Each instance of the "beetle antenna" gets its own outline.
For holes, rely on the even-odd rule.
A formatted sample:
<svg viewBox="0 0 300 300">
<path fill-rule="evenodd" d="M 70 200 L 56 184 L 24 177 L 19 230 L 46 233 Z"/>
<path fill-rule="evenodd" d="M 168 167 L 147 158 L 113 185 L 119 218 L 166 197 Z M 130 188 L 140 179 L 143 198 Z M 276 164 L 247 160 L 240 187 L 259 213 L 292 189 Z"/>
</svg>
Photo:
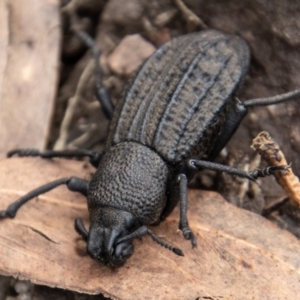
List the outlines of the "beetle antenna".
<svg viewBox="0 0 300 300">
<path fill-rule="evenodd" d="M 168 249 L 174 253 L 179 256 L 184 256 L 184 254 L 181 249 L 177 248 L 174 247 L 168 244 L 162 240 L 150 230 L 147 228 L 148 229 L 148 233 L 155 242 L 164 247 Z"/>
<path fill-rule="evenodd" d="M 261 106 L 265 106 L 275 104 L 277 104 L 285 101 L 294 99 L 300 97 L 300 89 L 298 89 L 293 91 L 278 95 L 272 97 L 262 98 L 251 99 L 243 102 L 243 103 L 246 107 Z"/>
<path fill-rule="evenodd" d="M 174 253 L 179 256 L 184 256 L 184 255 L 181 249 L 174 247 L 168 244 L 162 240 L 149 229 L 145 226 L 142 226 L 135 231 L 128 235 L 122 238 L 118 241 L 118 244 L 127 240 L 131 240 L 135 238 L 139 238 L 147 234 L 149 234 L 154 241 L 160 245 L 166 248 Z"/>
</svg>

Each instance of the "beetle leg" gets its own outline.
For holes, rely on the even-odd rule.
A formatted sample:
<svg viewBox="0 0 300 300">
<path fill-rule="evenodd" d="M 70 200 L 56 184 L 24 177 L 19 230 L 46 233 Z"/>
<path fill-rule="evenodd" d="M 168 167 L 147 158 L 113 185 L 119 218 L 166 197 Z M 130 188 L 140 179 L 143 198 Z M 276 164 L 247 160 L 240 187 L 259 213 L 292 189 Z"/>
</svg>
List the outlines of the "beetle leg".
<svg viewBox="0 0 300 300">
<path fill-rule="evenodd" d="M 243 102 L 243 103 L 246 107 L 265 106 L 276 104 L 290 100 L 300 98 L 300 89 L 299 89 L 271 97 L 263 98 L 250 99 Z"/>
<path fill-rule="evenodd" d="M 187 161 L 187 167 L 192 170 L 196 170 L 200 171 L 202 169 L 209 169 L 224 172 L 229 174 L 234 175 L 254 181 L 259 178 L 269 176 L 274 174 L 274 172 L 279 170 L 284 171 L 288 170 L 289 167 L 290 169 L 290 165 L 276 166 L 269 166 L 263 169 L 259 170 L 250 171 L 246 171 L 235 168 L 220 164 L 212 162 L 201 160 L 197 160 L 191 159 Z"/>
<path fill-rule="evenodd" d="M 74 226 L 77 233 L 82 236 L 82 237 L 86 242 L 88 239 L 88 232 L 85 227 L 81 218 L 77 218 L 76 217 Z"/>
<path fill-rule="evenodd" d="M 195 236 L 190 228 L 188 224 L 187 215 L 187 182 L 188 184 L 187 178 L 185 174 L 181 173 L 178 177 L 179 184 L 180 188 L 180 215 L 179 228 L 182 232 L 185 239 L 190 240 L 193 248 L 196 247 L 197 244 Z"/>
<path fill-rule="evenodd" d="M 61 185 L 65 184 L 70 191 L 78 192 L 86 196 L 88 191 L 89 185 L 89 181 L 75 177 L 68 178 L 64 178 L 53 181 L 37 188 L 31 191 L 25 195 L 20 198 L 16 201 L 9 205 L 7 209 L 0 211 L 0 219 L 8 217 L 10 218 L 14 218 L 18 210 L 26 203 L 30 200 L 55 188 Z"/>
<path fill-rule="evenodd" d="M 7 153 L 7 157 L 10 157 L 14 155 L 17 155 L 21 157 L 28 156 L 32 157 L 53 158 L 58 157 L 63 158 L 70 158 L 75 157 L 79 158 L 84 157 L 89 157 L 90 161 L 90 162 L 93 166 L 97 168 L 101 160 L 101 154 L 97 152 L 95 152 L 88 150 L 82 150 L 78 149 L 74 150 L 62 150 L 60 151 L 48 150 L 40 152 L 39 150 L 35 149 L 16 149 L 12 150 Z"/>
<path fill-rule="evenodd" d="M 107 119 L 111 120 L 113 115 L 114 107 L 107 90 L 102 84 L 102 72 L 100 64 L 100 57 L 101 53 L 97 47 L 96 46 L 92 37 L 87 34 L 86 32 L 80 31 L 76 31 L 77 34 L 87 46 L 90 50 L 93 56 L 95 61 L 96 81 L 96 90 L 95 94 L 100 104 Z"/>
</svg>

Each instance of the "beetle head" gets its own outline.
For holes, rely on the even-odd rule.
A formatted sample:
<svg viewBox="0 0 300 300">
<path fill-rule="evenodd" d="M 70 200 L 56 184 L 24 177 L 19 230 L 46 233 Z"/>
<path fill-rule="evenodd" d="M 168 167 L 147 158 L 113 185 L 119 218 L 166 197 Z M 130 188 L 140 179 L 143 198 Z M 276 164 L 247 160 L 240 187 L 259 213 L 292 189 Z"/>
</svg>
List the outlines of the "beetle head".
<svg viewBox="0 0 300 300">
<path fill-rule="evenodd" d="M 140 226 L 140 225 L 136 217 L 132 214 L 128 212 L 109 207 L 103 207 L 90 210 L 90 223 L 91 221 L 90 230 L 87 239 L 87 251 L 91 257 L 95 259 L 102 264 L 112 267 L 118 267 L 124 264 L 133 253 L 134 249 L 132 243 L 132 239 L 128 240 L 121 240 L 136 228 Z"/>
</svg>

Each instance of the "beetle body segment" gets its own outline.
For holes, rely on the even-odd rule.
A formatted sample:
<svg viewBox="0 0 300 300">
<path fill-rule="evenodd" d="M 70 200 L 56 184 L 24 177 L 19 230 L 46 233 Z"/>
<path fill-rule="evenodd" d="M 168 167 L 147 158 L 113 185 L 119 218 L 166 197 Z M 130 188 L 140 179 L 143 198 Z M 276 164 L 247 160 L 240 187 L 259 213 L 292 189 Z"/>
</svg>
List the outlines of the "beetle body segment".
<svg viewBox="0 0 300 300">
<path fill-rule="evenodd" d="M 143 145 L 133 142 L 124 142 L 114 146 L 104 155 L 99 166 L 90 183 L 88 195 L 88 202 L 89 212 L 101 207 L 112 207 L 132 213 L 139 220 L 141 224 L 148 225 L 158 220 L 166 203 L 166 191 L 169 174 L 169 170 L 165 162 L 154 151 Z"/>
<path fill-rule="evenodd" d="M 134 141 L 147 146 L 156 151 L 169 163 L 176 163 L 191 157 L 202 158 L 208 157 L 217 139 L 233 100 L 233 96 L 241 83 L 248 68 L 249 60 L 249 50 L 247 44 L 238 37 L 224 34 L 214 30 L 206 30 L 199 33 L 195 33 L 172 39 L 156 51 L 143 65 L 122 99 L 118 104 L 111 123 L 107 144 L 107 149 L 113 145 L 126 141 Z"/>
</svg>

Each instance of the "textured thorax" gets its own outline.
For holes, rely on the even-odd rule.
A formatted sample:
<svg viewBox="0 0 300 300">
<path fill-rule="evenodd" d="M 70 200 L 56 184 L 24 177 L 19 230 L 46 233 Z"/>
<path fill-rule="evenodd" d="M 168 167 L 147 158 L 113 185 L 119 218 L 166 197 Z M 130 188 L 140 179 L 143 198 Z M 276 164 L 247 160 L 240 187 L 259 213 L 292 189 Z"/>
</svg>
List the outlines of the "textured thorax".
<svg viewBox="0 0 300 300">
<path fill-rule="evenodd" d="M 160 156 L 146 146 L 133 142 L 125 142 L 116 145 L 108 150 L 105 154 L 96 172 L 91 180 L 88 197 L 88 202 L 89 210 L 95 207 L 108 206 L 113 207 L 133 213 L 143 224 L 151 224 L 159 218 L 166 203 L 166 189 L 169 172 L 167 166 Z"/>
</svg>

